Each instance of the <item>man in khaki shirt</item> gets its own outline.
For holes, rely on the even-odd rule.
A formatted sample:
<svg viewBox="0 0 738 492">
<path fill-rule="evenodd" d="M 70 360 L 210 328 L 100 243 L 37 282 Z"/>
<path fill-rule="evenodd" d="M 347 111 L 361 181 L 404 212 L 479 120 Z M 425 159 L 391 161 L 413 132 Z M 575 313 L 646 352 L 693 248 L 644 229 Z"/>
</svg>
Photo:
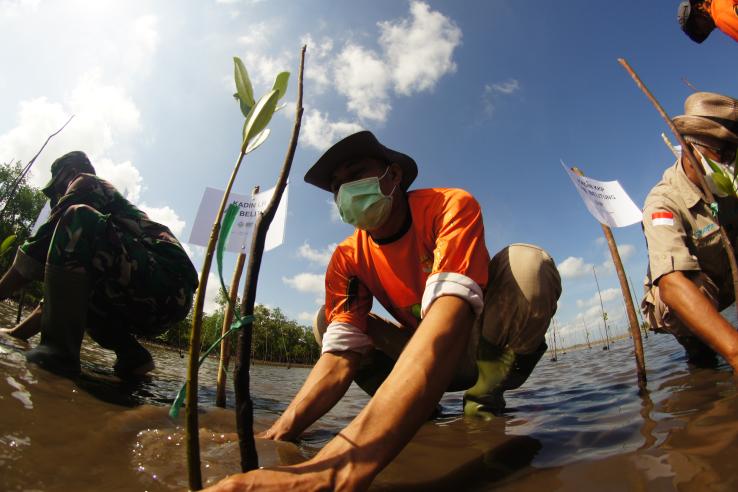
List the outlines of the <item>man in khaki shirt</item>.
<svg viewBox="0 0 738 492">
<path fill-rule="evenodd" d="M 643 212 L 643 225 L 649 253 L 649 266 L 643 310 L 654 330 L 672 333 L 685 349 L 689 361 L 699 365 L 715 366 L 717 351 L 738 373 L 738 331 L 718 313 L 735 301 L 729 262 L 721 242 L 718 226 L 711 207 L 701 191 L 698 177 L 685 158 L 681 158 L 665 172 L 662 179 L 651 191 L 646 199 Z M 718 94 L 701 92 L 690 95 L 685 102 L 685 114 L 674 118 L 674 123 L 703 165 L 700 169 L 717 200 L 718 218 L 735 246 L 738 233 L 738 199 L 717 186 L 706 158 L 712 160 L 733 177 L 738 141 L 738 100 Z"/>
</svg>

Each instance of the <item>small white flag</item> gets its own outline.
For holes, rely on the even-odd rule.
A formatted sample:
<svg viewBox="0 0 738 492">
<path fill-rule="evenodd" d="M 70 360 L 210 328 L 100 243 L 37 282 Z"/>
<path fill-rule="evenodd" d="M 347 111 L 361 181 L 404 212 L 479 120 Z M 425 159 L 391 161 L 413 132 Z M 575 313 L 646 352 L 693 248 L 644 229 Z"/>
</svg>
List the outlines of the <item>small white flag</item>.
<svg viewBox="0 0 738 492">
<path fill-rule="evenodd" d="M 597 221 L 611 227 L 625 227 L 640 222 L 642 218 L 642 213 L 622 187 L 618 181 L 605 182 L 582 176 L 579 176 L 569 169 L 562 161 L 562 165 L 570 177 L 588 209 Z"/>
</svg>

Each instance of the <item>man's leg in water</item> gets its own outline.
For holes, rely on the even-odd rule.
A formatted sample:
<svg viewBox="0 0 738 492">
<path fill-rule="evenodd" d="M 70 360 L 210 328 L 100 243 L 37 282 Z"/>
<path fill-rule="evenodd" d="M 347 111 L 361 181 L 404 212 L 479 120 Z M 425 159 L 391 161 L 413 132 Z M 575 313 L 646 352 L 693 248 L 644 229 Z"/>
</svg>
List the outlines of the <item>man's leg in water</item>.
<svg viewBox="0 0 738 492">
<path fill-rule="evenodd" d="M 542 249 L 532 245 L 522 244 L 513 244 L 499 252 L 490 262 L 488 287 L 485 296 L 484 311 L 478 320 L 480 335 L 477 355 L 478 377 L 476 384 L 467 391 L 464 397 L 464 410 L 466 415 L 476 415 L 487 417 L 502 412 L 506 404 L 502 392 L 521 386 L 529 376 L 546 349 L 545 334 L 556 309 L 561 290 L 560 276 L 551 257 Z"/>
</svg>

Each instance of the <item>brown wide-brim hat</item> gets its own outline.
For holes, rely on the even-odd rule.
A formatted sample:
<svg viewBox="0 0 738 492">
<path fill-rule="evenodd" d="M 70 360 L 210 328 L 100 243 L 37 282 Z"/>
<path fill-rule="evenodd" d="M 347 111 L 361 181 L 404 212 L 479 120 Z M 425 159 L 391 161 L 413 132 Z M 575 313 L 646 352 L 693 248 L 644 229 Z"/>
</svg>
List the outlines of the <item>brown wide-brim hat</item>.
<svg viewBox="0 0 738 492">
<path fill-rule="evenodd" d="M 721 94 L 705 92 L 696 92 L 688 97 L 685 101 L 685 114 L 673 118 L 673 122 L 678 131 L 683 135 L 696 137 L 703 136 L 738 144 L 738 100 Z"/>
<path fill-rule="evenodd" d="M 305 174 L 304 180 L 308 183 L 330 192 L 331 180 L 336 169 L 344 163 L 367 157 L 377 159 L 388 164 L 397 163 L 403 171 L 402 179 L 400 186 L 406 191 L 417 176 L 418 170 L 415 161 L 407 155 L 383 146 L 370 131 L 362 131 L 348 136 L 335 144 L 323 154 L 315 164 Z"/>
</svg>

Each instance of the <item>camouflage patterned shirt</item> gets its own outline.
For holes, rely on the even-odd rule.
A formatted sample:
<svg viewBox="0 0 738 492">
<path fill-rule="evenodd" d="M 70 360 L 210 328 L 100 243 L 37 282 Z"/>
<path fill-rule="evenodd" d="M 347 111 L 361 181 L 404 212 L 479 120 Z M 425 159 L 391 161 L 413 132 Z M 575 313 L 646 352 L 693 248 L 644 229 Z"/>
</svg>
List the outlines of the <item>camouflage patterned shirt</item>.
<svg viewBox="0 0 738 492">
<path fill-rule="evenodd" d="M 110 221 L 115 225 L 120 234 L 128 236 L 145 247 L 156 259 L 157 264 L 166 272 L 181 281 L 183 286 L 196 288 L 198 283 L 197 273 L 188 256 L 179 242 L 167 227 L 151 220 L 146 214 L 131 203 L 116 190 L 111 184 L 95 175 L 82 173 L 71 181 L 65 193 L 51 211 L 50 217 L 39 229 L 37 233 L 26 241 L 19 249 L 15 264 L 21 275 L 31 279 L 42 279 L 50 244 L 58 223 L 66 211 L 73 205 L 87 205 L 108 216 Z"/>
</svg>

